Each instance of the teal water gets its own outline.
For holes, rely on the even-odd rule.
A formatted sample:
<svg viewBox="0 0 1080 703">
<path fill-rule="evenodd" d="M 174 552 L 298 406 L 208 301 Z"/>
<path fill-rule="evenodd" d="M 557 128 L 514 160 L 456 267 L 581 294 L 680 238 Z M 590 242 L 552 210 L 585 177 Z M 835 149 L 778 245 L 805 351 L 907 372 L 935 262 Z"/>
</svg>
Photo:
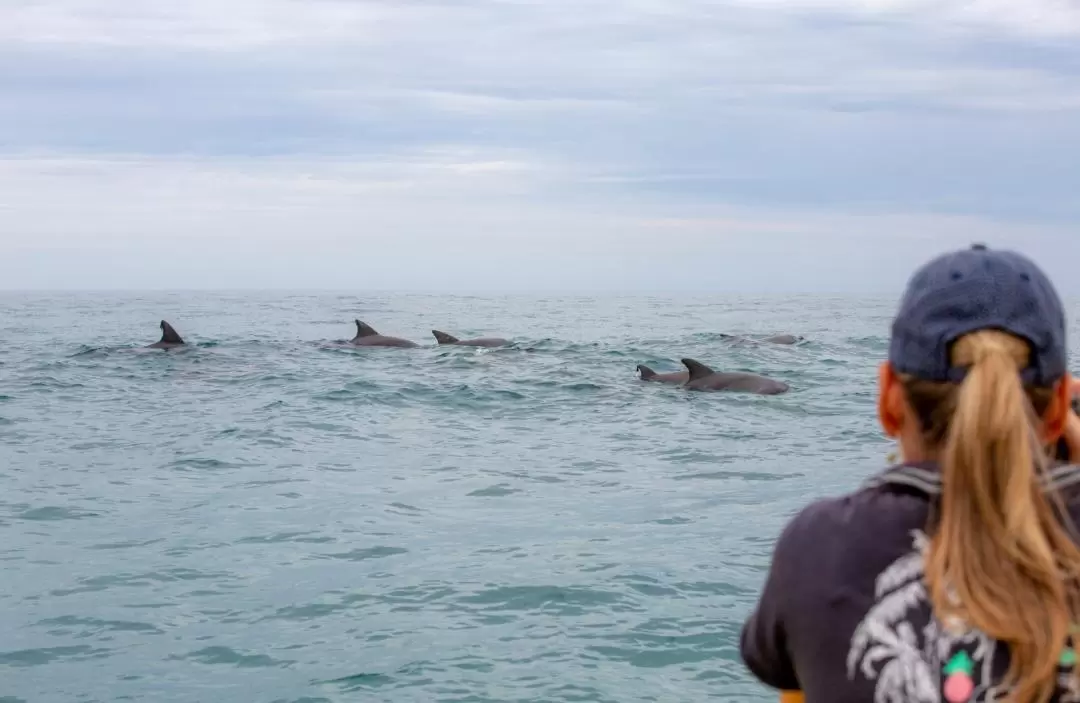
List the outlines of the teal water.
<svg viewBox="0 0 1080 703">
<path fill-rule="evenodd" d="M 789 514 L 815 496 L 847 490 L 882 464 L 888 451 L 874 420 L 874 382 L 895 301 L 842 298 L 568 298 L 163 293 L 155 294 L 3 294 L 0 306 L 0 701 L 521 701 L 775 701 L 775 696 L 751 681 L 738 660 L 737 632 L 761 585 L 775 535 Z M 794 389 L 782 397 L 694 393 L 636 380 L 638 362 L 673 371 L 682 355 L 728 370 L 752 370 L 787 381 Z M 328 343 L 351 337 L 355 318 L 426 345 L 416 350 L 342 349 Z M 435 347 L 431 327 L 460 335 L 507 335 L 516 348 L 489 350 Z M 799 347 L 731 345 L 720 333 L 805 334 Z M 156 341 L 161 318 L 169 319 L 195 348 L 167 353 L 135 348 Z"/>
</svg>

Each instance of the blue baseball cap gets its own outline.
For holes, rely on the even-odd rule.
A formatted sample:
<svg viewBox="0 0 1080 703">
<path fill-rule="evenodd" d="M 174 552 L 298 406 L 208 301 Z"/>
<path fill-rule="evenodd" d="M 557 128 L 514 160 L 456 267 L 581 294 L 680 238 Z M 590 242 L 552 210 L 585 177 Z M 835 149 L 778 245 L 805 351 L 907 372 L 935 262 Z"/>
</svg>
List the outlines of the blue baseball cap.
<svg viewBox="0 0 1080 703">
<path fill-rule="evenodd" d="M 1047 276 L 1029 259 L 1012 251 L 992 250 L 979 243 L 970 248 L 941 255 L 917 270 L 910 280 L 893 323 L 888 360 L 897 371 L 930 381 L 961 381 L 967 369 L 951 367 L 950 352 L 952 343 L 965 334 L 982 329 L 999 329 L 1026 340 L 1031 346 L 1030 365 L 1020 373 L 1025 384 L 1050 386 L 1064 375 L 1067 369 L 1066 325 L 1062 302 Z"/>
</svg>

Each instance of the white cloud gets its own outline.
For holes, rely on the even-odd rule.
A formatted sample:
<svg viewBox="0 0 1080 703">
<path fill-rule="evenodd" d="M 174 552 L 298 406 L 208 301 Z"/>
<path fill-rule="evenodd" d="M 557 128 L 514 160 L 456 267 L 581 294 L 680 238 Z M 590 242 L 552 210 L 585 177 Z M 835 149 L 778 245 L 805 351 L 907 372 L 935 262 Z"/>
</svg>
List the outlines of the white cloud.
<svg viewBox="0 0 1080 703">
<path fill-rule="evenodd" d="M 1066 37 L 1080 34 L 1080 6 L 1071 0 L 1025 0 L 1018 2 L 1011 0 L 733 0 L 737 4 L 749 7 L 807 12 L 824 11 L 849 13 L 866 18 L 879 18 L 900 20 L 932 26 L 940 31 L 973 30 L 990 30 L 1010 34 L 1044 37 Z"/>
<path fill-rule="evenodd" d="M 560 2 L 477 0 L 468 3 L 376 0 L 193 0 L 180 3 L 162 0 L 120 3 L 97 0 L 53 0 L 47 4 L 30 0 L 9 0 L 0 9 L 0 41 L 23 43 L 169 47 L 240 51 L 277 45 L 388 44 L 408 33 L 434 36 L 449 29 L 452 36 L 471 35 L 486 43 L 498 43 L 498 36 L 484 36 L 494 24 L 533 45 L 579 37 L 587 31 L 603 43 L 603 37 L 630 29 L 645 41 L 672 29 L 696 25 L 722 30 L 725 21 L 745 22 L 748 10 L 758 30 L 783 24 L 786 19 L 826 14 L 838 18 L 897 20 L 917 24 L 930 31 L 982 30 L 1022 36 L 1063 37 L 1080 35 L 1080 6 L 1070 0 L 781 0 L 577 0 Z"/>
<path fill-rule="evenodd" d="M 378 38 L 380 26 L 390 18 L 408 14 L 384 3 L 317 0 L 298 2 L 291 0 L 230 0 L 224 3 L 213 0 L 188 0 L 179 3 L 166 0 L 143 0 L 131 3 L 103 2 L 99 0 L 59 0 L 43 4 L 34 0 L 10 0 L 0 10 L 0 40 L 25 43 L 200 48 L 230 51 L 283 43 L 314 43 L 322 41 L 354 41 Z"/>
<path fill-rule="evenodd" d="M 783 109 L 834 100 L 892 101 L 925 101 L 932 106 L 988 110 L 1075 109 L 1080 90 L 1071 74 L 1061 76 L 1043 68 L 1017 68 L 956 57 L 965 44 L 984 38 L 974 30 L 1027 38 L 1032 32 L 1080 34 L 1080 5 L 1048 0 L 1008 3 L 995 0 L 664 0 L 579 0 L 572 3 L 476 1 L 467 3 L 358 0 L 264 0 L 110 3 L 99 0 L 58 0 L 49 4 L 16 0 L 0 7 L 0 41 L 10 47 L 51 48 L 59 59 L 94 46 L 140 51 L 140 59 L 157 56 L 162 61 L 147 70 L 176 70 L 189 63 L 203 83 L 233 80 L 232 91 L 244 97 L 243 77 L 257 78 L 260 91 L 286 90 L 292 98 L 346 116 L 373 110 L 428 110 L 457 116 L 636 113 L 657 118 L 666 105 L 681 103 L 729 110 L 749 106 Z M 231 69 L 224 79 L 216 77 L 214 60 Z M 220 112 L 226 105 L 203 105 L 198 108 Z M 138 64 L 122 69 L 137 74 Z"/>
<path fill-rule="evenodd" d="M 586 264 L 605 265 L 610 280 L 646 285 L 706 278 L 712 261 L 726 283 L 756 285 L 755 266 L 785 273 L 767 281 L 816 286 L 825 270 L 830 280 L 878 283 L 864 269 L 906 261 L 903 247 L 924 249 L 979 233 L 1003 241 L 1066 242 L 1061 224 L 1080 220 L 1069 186 L 1080 176 L 1080 84 L 1075 79 L 1079 8 L 1050 0 L 1008 4 L 991 0 L 585 0 L 558 2 L 486 0 L 265 0 L 111 3 L 101 0 L 9 1 L 0 10 L 0 251 L 8 285 L 45 284 L 86 260 L 98 265 L 77 279 L 145 281 L 139 262 L 159 255 L 186 279 L 207 283 L 243 270 L 247 281 L 319 282 L 299 261 L 335 278 L 339 262 L 358 256 L 387 268 L 409 261 L 410 280 L 429 280 L 442 260 L 453 259 L 489 282 L 554 281 L 562 270 L 587 279 Z M 198 251 L 214 251 L 210 264 L 198 264 Z"/>
<path fill-rule="evenodd" d="M 997 245 L 1022 243 L 1027 250 L 1049 247 L 1062 236 L 1054 228 L 996 222 L 982 218 L 917 213 L 839 214 L 825 211 L 738 207 L 717 202 L 686 208 L 595 197 L 584 205 L 570 204 L 552 189 L 582 176 L 566 166 L 481 156 L 449 150 L 366 164 L 340 160 L 256 159 L 230 160 L 110 158 L 88 159 L 33 157 L 0 160 L 0 277 L 3 287 L 176 287 L 179 280 L 187 287 L 348 287 L 356 285 L 357 266 L 362 262 L 362 285 L 374 288 L 448 287 L 452 289 L 585 288 L 815 289 L 900 282 L 908 270 L 935 249 L 965 245 L 974 234 Z"/>
</svg>

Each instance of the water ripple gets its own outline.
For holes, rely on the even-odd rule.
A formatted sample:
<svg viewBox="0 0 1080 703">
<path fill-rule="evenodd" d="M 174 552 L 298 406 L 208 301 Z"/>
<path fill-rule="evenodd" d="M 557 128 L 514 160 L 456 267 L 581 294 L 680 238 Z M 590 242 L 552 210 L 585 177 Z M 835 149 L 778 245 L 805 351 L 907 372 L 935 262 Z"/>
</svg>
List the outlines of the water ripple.
<svg viewBox="0 0 1080 703">
<path fill-rule="evenodd" d="M 1 703 L 12 701 L 199 701 L 245 699 L 286 703 L 356 700 L 553 703 L 697 700 L 773 701 L 776 697 L 752 681 L 737 659 L 738 628 L 764 577 L 773 538 L 788 514 L 816 495 L 848 489 L 881 464 L 889 447 L 879 436 L 874 409 L 876 362 L 885 354 L 892 301 L 792 298 L 580 298 L 255 292 L 250 293 L 0 294 L 0 461 L 4 647 Z M 695 394 L 636 378 L 639 362 L 672 371 L 686 355 L 721 370 L 753 370 L 793 384 L 788 395 Z M 340 345 L 356 317 L 424 344 L 413 350 L 362 350 Z M 510 338 L 514 345 L 499 350 L 436 347 L 432 326 Z M 163 316 L 196 344 L 181 354 L 147 349 Z M 759 336 L 784 332 L 807 337 L 795 347 L 737 342 L 726 335 Z"/>
</svg>

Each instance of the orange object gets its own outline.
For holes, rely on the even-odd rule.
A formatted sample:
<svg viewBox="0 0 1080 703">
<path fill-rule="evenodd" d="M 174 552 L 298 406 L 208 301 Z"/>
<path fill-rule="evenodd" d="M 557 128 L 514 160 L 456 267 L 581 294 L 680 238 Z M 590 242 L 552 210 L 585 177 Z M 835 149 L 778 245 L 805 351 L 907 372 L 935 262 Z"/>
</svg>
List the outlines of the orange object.
<svg viewBox="0 0 1080 703">
<path fill-rule="evenodd" d="M 805 695 L 800 691 L 781 691 L 780 696 L 780 703 L 805 703 Z"/>
</svg>

